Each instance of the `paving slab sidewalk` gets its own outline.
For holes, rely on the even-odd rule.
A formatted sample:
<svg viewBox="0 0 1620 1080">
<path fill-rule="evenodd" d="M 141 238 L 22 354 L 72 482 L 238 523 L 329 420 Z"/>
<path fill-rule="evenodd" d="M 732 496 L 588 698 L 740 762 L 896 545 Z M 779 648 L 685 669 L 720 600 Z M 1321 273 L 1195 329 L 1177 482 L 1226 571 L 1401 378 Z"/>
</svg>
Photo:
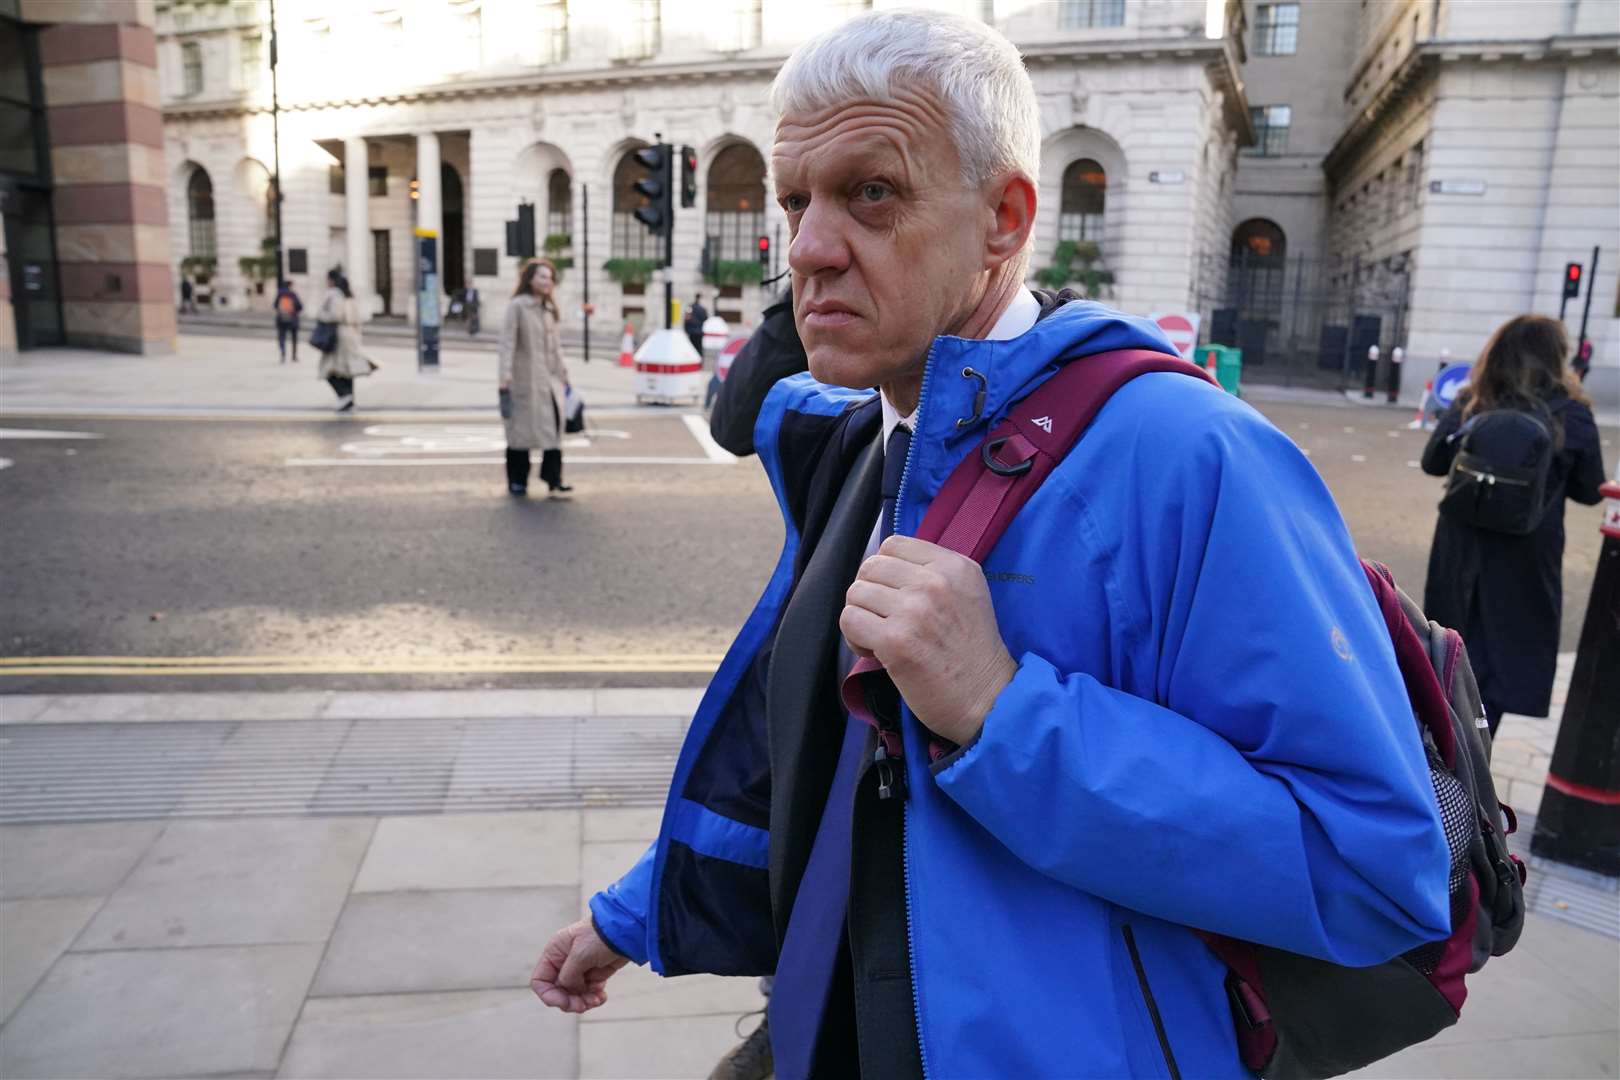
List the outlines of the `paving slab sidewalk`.
<svg viewBox="0 0 1620 1080">
<path fill-rule="evenodd" d="M 0 361 L 0 413 L 232 412 L 249 414 L 330 413 L 336 397 L 316 376 L 318 353 L 302 348 L 300 363 L 279 364 L 274 342 L 256 338 L 182 333 L 175 355 L 139 356 L 79 349 L 51 348 L 6 354 Z M 437 372 L 418 373 L 413 348 L 397 341 L 380 337 L 366 342 L 365 351 L 384 366 L 375 374 L 357 382 L 358 408 L 365 414 L 393 411 L 496 414 L 497 360 L 493 352 L 447 348 Z M 588 365 L 565 351 L 572 379 L 589 407 L 596 410 L 635 406 L 634 371 L 597 351 Z"/>
<path fill-rule="evenodd" d="M 642 852 L 659 825 L 656 806 L 593 807 L 472 814 L 182 818 L 0 827 L 0 1077 L 160 1077 L 164 1076 L 702 1078 L 736 1038 L 734 1024 L 762 1004 L 754 980 L 703 976 L 666 980 L 634 967 L 614 978 L 608 1005 L 580 1019 L 541 1008 L 525 987 L 545 938 Z M 1463 1021 L 1431 1042 L 1358 1074 L 1366 1078 L 1620 1075 L 1620 940 L 1533 913 L 1519 948 L 1476 977 Z M 0 740 L 41 725 L 114 726 L 146 732 L 237 717 L 242 727 L 341 724 L 380 714 L 450 725 L 456 716 L 513 715 L 517 704 L 510 693 L 469 691 L 426 694 L 142 695 L 0 698 Z M 529 690 L 534 724 L 626 715 L 686 720 L 699 692 L 676 690 L 559 692 L 554 707 Z"/>
</svg>

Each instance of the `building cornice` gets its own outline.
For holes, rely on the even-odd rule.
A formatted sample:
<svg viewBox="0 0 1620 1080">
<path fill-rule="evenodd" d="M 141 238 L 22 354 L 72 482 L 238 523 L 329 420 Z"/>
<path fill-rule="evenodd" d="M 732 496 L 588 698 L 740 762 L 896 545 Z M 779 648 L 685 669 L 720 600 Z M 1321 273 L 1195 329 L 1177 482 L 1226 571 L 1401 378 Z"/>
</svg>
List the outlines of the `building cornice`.
<svg viewBox="0 0 1620 1080">
<path fill-rule="evenodd" d="M 1439 40 L 1422 42 L 1385 81 L 1351 121 L 1322 162 L 1323 171 L 1331 178 L 1361 149 L 1393 109 L 1400 105 L 1437 73 L 1443 64 L 1466 62 L 1471 63 L 1566 61 L 1598 56 L 1620 57 L 1620 35 L 1603 34 L 1599 35 L 1561 35 L 1548 38 L 1513 40 Z"/>
<path fill-rule="evenodd" d="M 407 87 L 388 93 L 311 101 L 284 101 L 280 104 L 282 113 L 313 112 L 359 107 L 423 103 L 551 92 L 627 88 L 643 84 L 755 78 L 766 81 L 772 79 L 788 57 L 784 52 L 675 63 L 627 62 L 586 69 L 566 69 L 454 81 L 426 86 Z M 1242 99 L 1242 82 L 1237 63 L 1226 39 L 1189 38 L 1178 40 L 1137 39 L 1099 40 L 1094 38 L 1021 47 L 1027 67 L 1072 60 L 1099 61 L 1204 61 L 1227 96 L 1229 111 L 1235 98 L 1242 121 L 1232 121 L 1250 142 L 1254 136 Z M 270 113 L 269 102 L 235 97 L 203 102 L 170 102 L 161 109 L 166 120 L 224 118 Z"/>
</svg>

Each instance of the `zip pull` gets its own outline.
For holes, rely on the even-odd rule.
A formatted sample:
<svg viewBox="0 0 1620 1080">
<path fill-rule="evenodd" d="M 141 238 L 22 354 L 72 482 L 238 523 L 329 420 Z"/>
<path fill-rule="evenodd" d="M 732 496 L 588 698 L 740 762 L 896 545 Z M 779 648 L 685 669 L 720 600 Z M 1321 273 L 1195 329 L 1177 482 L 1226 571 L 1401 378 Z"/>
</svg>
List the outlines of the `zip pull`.
<svg viewBox="0 0 1620 1080">
<path fill-rule="evenodd" d="M 903 762 L 889 756 L 881 738 L 874 752 L 873 760 L 878 776 L 878 796 L 880 800 L 888 800 L 898 795 L 902 800 L 905 796 L 906 781 Z"/>
</svg>

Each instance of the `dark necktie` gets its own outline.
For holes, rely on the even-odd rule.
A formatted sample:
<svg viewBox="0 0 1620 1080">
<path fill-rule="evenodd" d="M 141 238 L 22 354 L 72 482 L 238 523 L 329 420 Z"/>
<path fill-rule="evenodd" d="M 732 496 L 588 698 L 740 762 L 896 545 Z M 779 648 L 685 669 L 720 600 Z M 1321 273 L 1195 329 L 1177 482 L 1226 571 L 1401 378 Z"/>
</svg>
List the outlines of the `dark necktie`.
<svg viewBox="0 0 1620 1080">
<path fill-rule="evenodd" d="M 879 537 L 880 543 L 894 532 L 896 510 L 901 482 L 907 461 L 912 435 L 910 428 L 904 424 L 899 424 L 891 433 L 886 443 L 883 475 L 882 480 Z"/>
<path fill-rule="evenodd" d="M 868 736 L 866 724 L 845 716 L 844 736 L 839 759 L 807 865 L 798 890 L 780 955 L 769 1010 L 777 1076 L 785 1080 L 799 1080 L 809 1075 L 843 933 L 850 887 L 851 836 L 854 794 Z M 885 445 L 879 529 L 879 542 L 893 533 L 896 506 L 912 433 L 905 425 L 892 431 Z"/>
</svg>

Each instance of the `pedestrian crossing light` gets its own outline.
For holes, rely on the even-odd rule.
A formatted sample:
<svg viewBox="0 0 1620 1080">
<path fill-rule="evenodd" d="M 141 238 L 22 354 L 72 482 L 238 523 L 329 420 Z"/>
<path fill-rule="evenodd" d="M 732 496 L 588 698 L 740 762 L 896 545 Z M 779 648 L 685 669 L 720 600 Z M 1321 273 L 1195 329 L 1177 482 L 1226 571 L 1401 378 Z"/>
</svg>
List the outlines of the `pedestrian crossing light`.
<svg viewBox="0 0 1620 1080">
<path fill-rule="evenodd" d="M 645 226 L 655 237 L 666 238 L 672 229 L 673 216 L 672 183 L 672 147 L 661 143 L 635 151 L 635 161 L 649 174 L 635 181 L 632 189 L 644 199 L 643 205 L 634 211 L 633 217 Z"/>
<path fill-rule="evenodd" d="M 695 208 L 697 190 L 697 175 L 698 163 L 696 151 L 691 146 L 682 146 L 680 151 L 681 155 L 681 200 L 680 204 L 682 208 Z"/>
<path fill-rule="evenodd" d="M 1567 263 L 1564 277 L 1563 296 L 1565 300 L 1578 298 L 1580 294 L 1583 268 L 1581 263 Z"/>
<path fill-rule="evenodd" d="M 757 241 L 759 261 L 762 267 L 769 268 L 770 264 L 770 240 L 768 236 L 759 236 Z"/>
</svg>

